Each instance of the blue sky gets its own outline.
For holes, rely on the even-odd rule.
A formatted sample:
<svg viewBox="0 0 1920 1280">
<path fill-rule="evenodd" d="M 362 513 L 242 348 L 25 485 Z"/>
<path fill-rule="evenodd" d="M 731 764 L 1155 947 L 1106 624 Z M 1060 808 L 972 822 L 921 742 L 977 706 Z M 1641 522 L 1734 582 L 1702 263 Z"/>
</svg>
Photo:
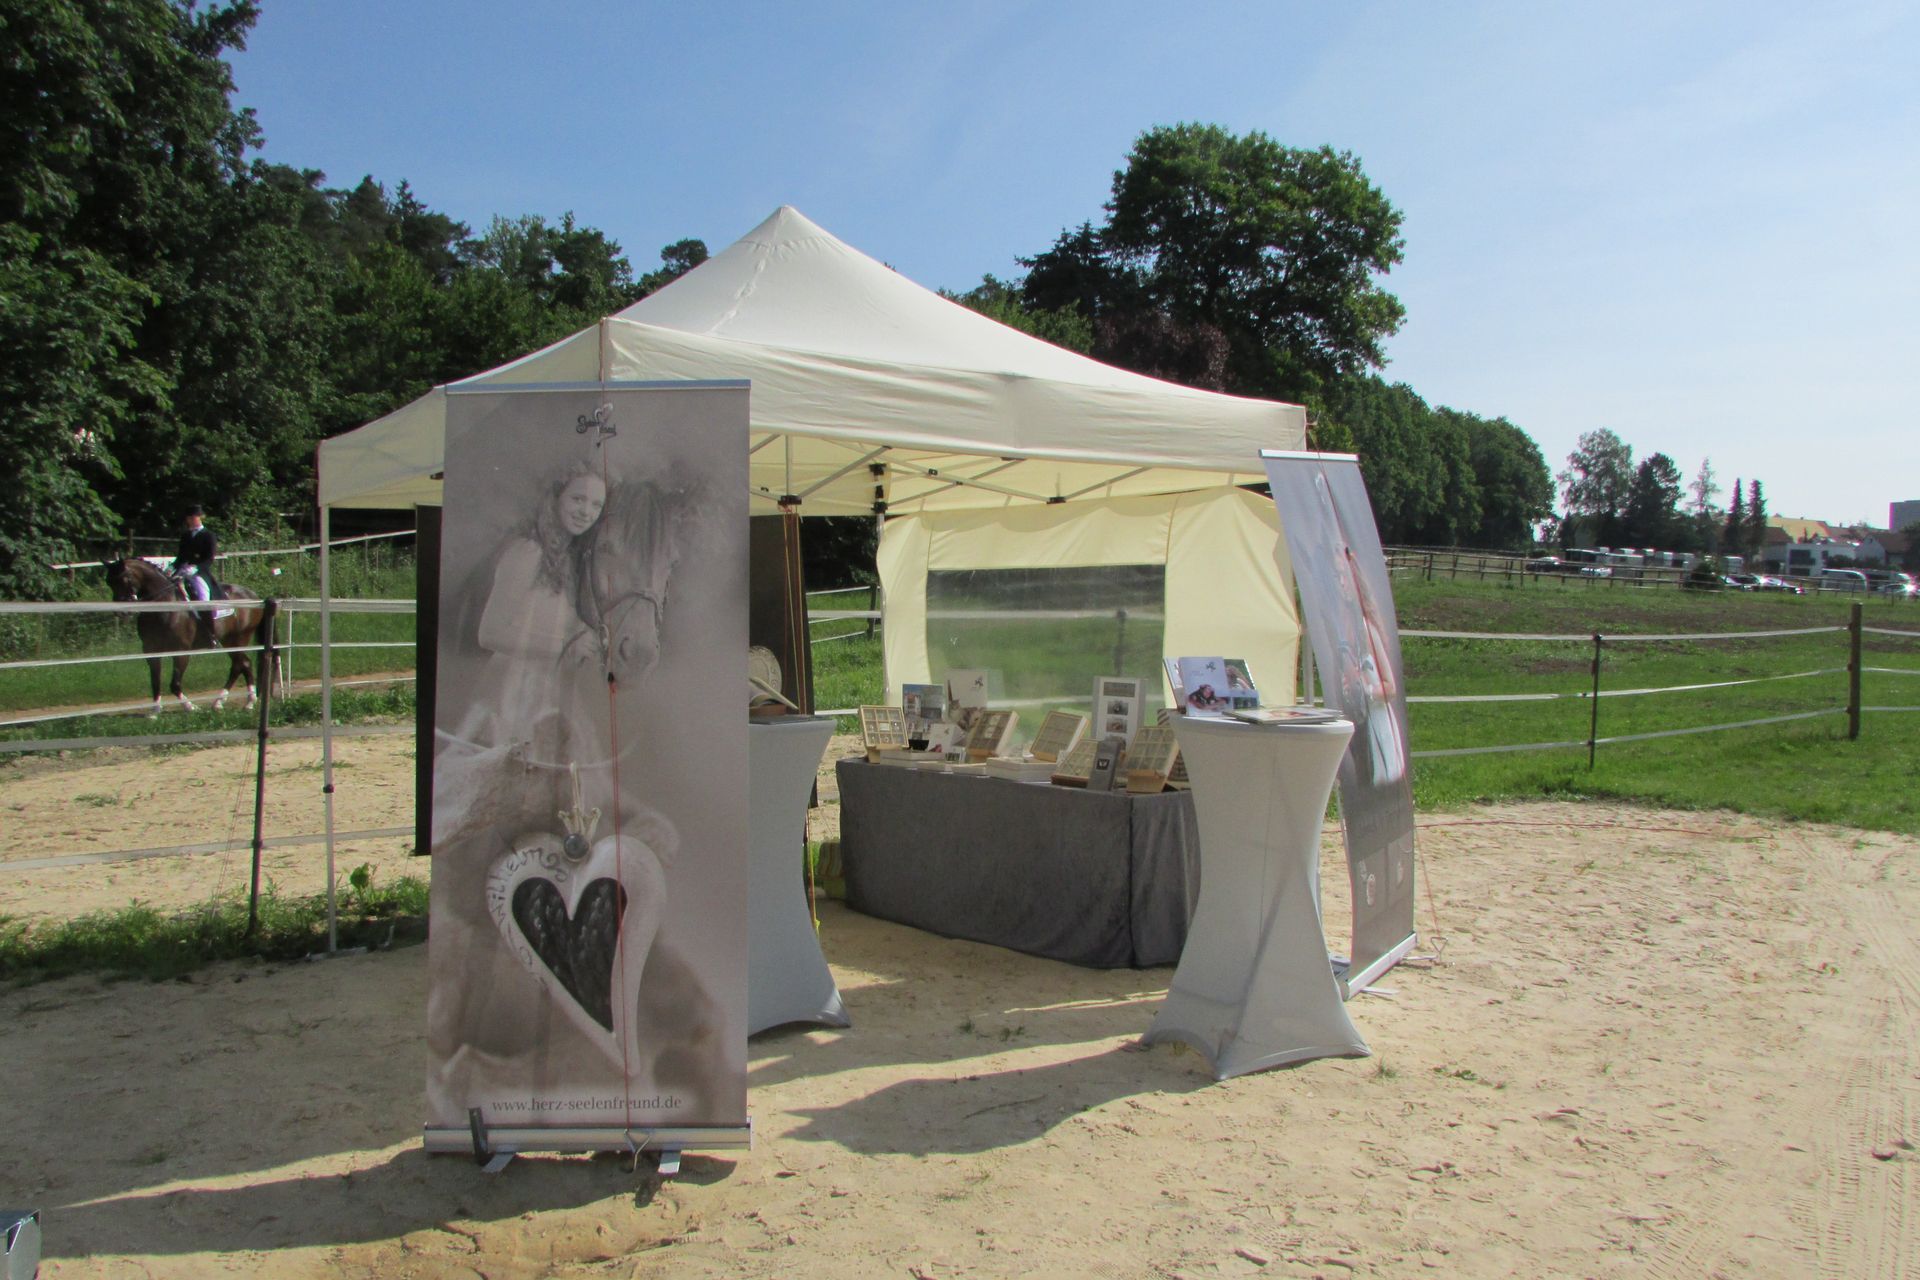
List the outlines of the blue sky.
<svg viewBox="0 0 1920 1280">
<path fill-rule="evenodd" d="M 1405 217 L 1406 259 L 1386 280 L 1409 312 L 1384 372 L 1435 403 L 1508 418 L 1531 434 L 1556 472 L 1582 432 L 1609 426 L 1642 456 L 1664 450 L 1689 479 L 1708 457 L 1721 484 L 1758 476 L 1774 513 L 1885 523 L 1889 501 L 1920 497 L 1920 74 L 1920 7 L 1909 3 L 1544 5 L 1532 3 L 1037 3 L 668 5 L 607 0 L 267 0 L 247 52 L 234 58 L 238 104 L 257 109 L 271 160 L 324 170 L 331 185 L 408 180 L 422 200 L 481 229 L 493 215 L 574 213 L 619 241 L 640 271 L 671 241 L 696 235 L 717 252 L 783 202 L 926 286 L 964 289 L 1048 246 L 1061 228 L 1099 219 L 1114 171 L 1142 130 L 1189 119 L 1352 152 Z"/>
</svg>

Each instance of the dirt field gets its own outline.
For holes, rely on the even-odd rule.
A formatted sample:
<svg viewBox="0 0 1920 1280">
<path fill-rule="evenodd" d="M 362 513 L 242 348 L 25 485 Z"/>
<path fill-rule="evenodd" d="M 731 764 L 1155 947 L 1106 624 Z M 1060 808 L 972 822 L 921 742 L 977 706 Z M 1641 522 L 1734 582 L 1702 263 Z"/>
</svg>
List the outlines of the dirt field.
<svg viewBox="0 0 1920 1280">
<path fill-rule="evenodd" d="M 167 985 L 71 980 L 0 993 L 0 1069 L 8 1128 L 0 1202 L 43 1209 L 47 1277 L 88 1276 L 1178 1276 L 1902 1276 L 1920 1271 L 1915 1095 L 1920 1073 L 1920 841 L 1711 815 L 1544 803 L 1428 817 L 1421 825 L 1422 952 L 1353 1008 L 1375 1054 L 1213 1083 L 1196 1055 L 1173 1045 L 1137 1050 L 1170 970 L 1094 972 L 939 938 L 825 906 L 822 937 L 856 1026 L 848 1031 L 774 1031 L 751 1044 L 753 1152 L 694 1158 L 667 1184 L 614 1158 L 521 1160 L 499 1177 L 419 1150 L 425 949 L 276 967 L 228 965 Z M 101 847 L 155 847 L 248 834 L 252 787 L 246 750 L 110 762 L 57 761 L 0 765 L 0 864 Z M 0 868 L 0 914 L 39 916 L 142 900 L 185 903 L 245 879 L 244 853 L 16 873 Z M 410 823 L 412 747 L 404 737 L 343 743 L 338 821 L 346 829 Z M 317 749 L 278 752 L 269 833 L 319 830 Z M 342 849 L 339 863 L 395 874 L 423 867 L 395 839 Z M 272 875 L 290 890 L 320 885 L 319 847 L 275 854 Z M 1347 910 L 1343 876 L 1326 876 L 1326 912 L 1336 950 Z"/>
</svg>

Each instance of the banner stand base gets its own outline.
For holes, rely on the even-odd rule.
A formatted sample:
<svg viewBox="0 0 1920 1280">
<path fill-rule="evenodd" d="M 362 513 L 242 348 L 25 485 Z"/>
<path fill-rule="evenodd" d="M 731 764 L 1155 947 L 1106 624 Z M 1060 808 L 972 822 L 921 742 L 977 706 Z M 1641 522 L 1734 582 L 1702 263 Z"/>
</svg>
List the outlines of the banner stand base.
<svg viewBox="0 0 1920 1280">
<path fill-rule="evenodd" d="M 752 1122 L 737 1126 L 708 1126 L 702 1125 L 647 1127 L 601 1126 L 554 1126 L 524 1127 L 488 1125 L 479 1108 L 470 1109 L 468 1127 L 424 1126 L 422 1142 L 427 1153 L 464 1153 L 472 1155 L 486 1173 L 500 1173 L 516 1155 L 533 1152 L 581 1153 L 610 1151 L 631 1153 L 637 1159 L 643 1153 L 655 1153 L 659 1175 L 669 1177 L 679 1173 L 681 1153 L 689 1150 L 740 1149 L 752 1147 Z"/>
<path fill-rule="evenodd" d="M 1333 957 L 1336 977 L 1340 985 L 1344 999 L 1349 1001 L 1411 953 L 1417 942 L 1417 934 L 1411 934 L 1358 973 L 1347 972 L 1351 962 L 1343 957 Z"/>
</svg>

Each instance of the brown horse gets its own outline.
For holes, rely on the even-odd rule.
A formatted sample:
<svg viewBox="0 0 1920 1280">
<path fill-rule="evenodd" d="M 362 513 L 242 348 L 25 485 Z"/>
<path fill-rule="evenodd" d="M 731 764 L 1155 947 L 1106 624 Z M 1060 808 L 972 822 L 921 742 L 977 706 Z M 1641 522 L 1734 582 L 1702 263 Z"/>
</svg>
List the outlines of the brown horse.
<svg viewBox="0 0 1920 1280">
<path fill-rule="evenodd" d="M 204 606 L 207 610 L 232 609 L 231 615 L 213 620 L 210 626 L 188 611 L 141 611 L 135 616 L 144 653 L 161 655 L 148 658 L 153 702 L 149 715 L 159 714 L 161 667 L 164 654 L 174 653 L 170 690 L 184 711 L 196 709 L 183 692 L 183 675 L 190 659 L 185 650 L 221 648 L 229 652 L 229 677 L 212 706 L 220 709 L 237 679 L 246 678 L 247 707 L 253 706 L 257 695 L 247 646 L 253 642 L 265 613 L 257 596 L 243 588 L 221 584 L 227 599 Z M 188 599 L 182 584 L 147 560 L 128 558 L 105 563 L 107 581 L 115 602 L 176 601 Z"/>
</svg>

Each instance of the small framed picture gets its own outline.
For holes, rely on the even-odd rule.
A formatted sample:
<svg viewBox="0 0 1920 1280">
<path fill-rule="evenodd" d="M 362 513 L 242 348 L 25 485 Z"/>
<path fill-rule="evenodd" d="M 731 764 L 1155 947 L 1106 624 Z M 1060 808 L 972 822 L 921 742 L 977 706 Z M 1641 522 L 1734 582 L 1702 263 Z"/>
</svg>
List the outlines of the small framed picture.
<svg viewBox="0 0 1920 1280">
<path fill-rule="evenodd" d="M 1005 754 L 1006 746 L 1018 721 L 1017 713 L 1007 709 L 988 709 L 982 711 L 967 734 L 966 749 L 970 759 L 980 760 Z"/>
<path fill-rule="evenodd" d="M 881 750 L 907 750 L 908 742 L 904 713 L 900 707 L 864 705 L 859 709 L 864 744 L 870 760 Z"/>
<path fill-rule="evenodd" d="M 1030 754 L 1036 759 L 1053 762 L 1073 747 L 1088 724 L 1087 717 L 1071 712 L 1055 710 L 1047 714 L 1029 747 Z"/>
</svg>

